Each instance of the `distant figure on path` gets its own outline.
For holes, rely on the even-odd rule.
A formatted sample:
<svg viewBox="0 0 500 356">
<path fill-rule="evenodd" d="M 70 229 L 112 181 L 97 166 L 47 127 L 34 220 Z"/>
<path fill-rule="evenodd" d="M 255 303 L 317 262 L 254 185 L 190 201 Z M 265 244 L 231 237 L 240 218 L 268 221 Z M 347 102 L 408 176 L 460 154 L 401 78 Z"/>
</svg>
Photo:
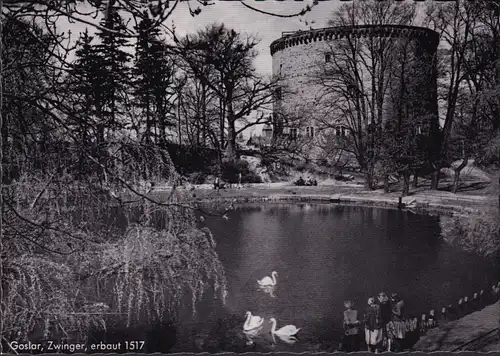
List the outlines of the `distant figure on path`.
<svg viewBox="0 0 500 356">
<path fill-rule="evenodd" d="M 219 190 L 220 188 L 220 182 L 219 177 L 216 177 L 215 180 L 214 185 L 214 189 Z"/>
<path fill-rule="evenodd" d="M 242 184 L 242 176 L 241 172 L 239 172 L 238 177 L 238 188 L 241 188 L 242 187 L 241 182 Z"/>
<path fill-rule="evenodd" d="M 392 323 L 391 327 L 393 330 L 393 334 L 395 346 L 397 350 L 392 350 L 396 352 L 403 349 L 403 345 L 406 334 L 406 329 L 405 324 L 403 319 L 404 315 L 404 302 L 396 292 L 391 295 L 392 309 Z"/>
<path fill-rule="evenodd" d="M 358 319 L 358 315 L 357 310 L 354 309 L 354 302 L 348 300 L 343 303 L 346 309 L 344 312 L 344 336 L 342 346 L 342 351 L 349 352 L 359 351 L 359 333 L 360 323 Z"/>
<path fill-rule="evenodd" d="M 373 352 L 378 352 L 382 339 L 382 331 L 380 325 L 380 306 L 376 304 L 374 298 L 370 297 L 368 300 L 368 307 L 365 313 L 364 319 L 365 327 L 365 338 L 368 350 L 368 351 Z"/>
</svg>

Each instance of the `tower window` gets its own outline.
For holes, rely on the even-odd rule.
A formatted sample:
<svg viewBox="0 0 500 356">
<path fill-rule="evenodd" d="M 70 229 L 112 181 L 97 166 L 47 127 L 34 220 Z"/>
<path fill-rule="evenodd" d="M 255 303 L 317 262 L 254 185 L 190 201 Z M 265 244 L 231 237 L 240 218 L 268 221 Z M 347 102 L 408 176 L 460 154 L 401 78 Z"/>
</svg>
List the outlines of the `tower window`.
<svg viewBox="0 0 500 356">
<path fill-rule="evenodd" d="M 334 129 L 335 135 L 340 137 L 346 137 L 348 134 L 348 128 L 343 126 L 336 126 Z"/>
<path fill-rule="evenodd" d="M 290 136 L 292 139 L 296 139 L 298 136 L 298 132 L 297 128 L 291 128 L 290 131 Z"/>
<path fill-rule="evenodd" d="M 313 138 L 314 136 L 314 127 L 312 127 L 308 126 L 310 127 L 306 127 L 306 133 L 307 137 L 309 137 Z"/>
<path fill-rule="evenodd" d="M 331 54 L 329 53 L 325 53 L 325 62 L 327 63 L 331 62 Z"/>
</svg>

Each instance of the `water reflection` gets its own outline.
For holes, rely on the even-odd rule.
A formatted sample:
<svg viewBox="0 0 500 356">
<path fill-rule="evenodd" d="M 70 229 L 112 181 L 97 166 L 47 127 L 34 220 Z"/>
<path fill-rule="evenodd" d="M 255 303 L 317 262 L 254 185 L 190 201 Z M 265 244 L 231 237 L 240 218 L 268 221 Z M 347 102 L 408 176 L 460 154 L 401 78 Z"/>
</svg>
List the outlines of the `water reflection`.
<svg viewBox="0 0 500 356">
<path fill-rule="evenodd" d="M 275 286 L 273 285 L 270 285 L 266 286 L 260 286 L 259 285 L 258 290 L 270 295 L 272 298 L 276 298 L 275 291 Z"/>
<path fill-rule="evenodd" d="M 254 340 L 259 334 L 262 331 L 263 327 L 264 326 L 261 326 L 251 330 L 244 330 L 243 333 L 244 333 L 247 340 L 246 344 L 248 345 L 252 345 L 254 342 Z"/>
<path fill-rule="evenodd" d="M 281 341 L 290 345 L 296 344 L 295 343 L 299 340 L 294 336 L 286 335 L 274 334 L 273 332 L 272 336 L 274 345 L 275 343 L 276 345 L 276 340 L 275 336 L 277 336 Z"/>
</svg>

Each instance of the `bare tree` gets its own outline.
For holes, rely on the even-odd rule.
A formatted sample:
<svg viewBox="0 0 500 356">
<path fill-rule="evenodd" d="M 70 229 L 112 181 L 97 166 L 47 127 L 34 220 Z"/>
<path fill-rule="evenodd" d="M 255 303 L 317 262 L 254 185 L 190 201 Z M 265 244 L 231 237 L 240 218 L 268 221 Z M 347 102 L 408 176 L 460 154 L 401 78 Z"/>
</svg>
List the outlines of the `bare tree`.
<svg viewBox="0 0 500 356">
<path fill-rule="evenodd" d="M 224 121 L 227 126 L 227 139 L 226 154 L 229 159 L 236 158 L 236 138 L 239 132 L 250 127 L 263 123 L 267 118 L 263 115 L 252 121 L 245 120 L 251 113 L 270 104 L 272 100 L 274 82 L 267 80 L 256 74 L 252 61 L 257 56 L 254 49 L 258 42 L 250 38 L 242 39 L 241 35 L 232 30 L 227 29 L 222 25 L 212 25 L 193 37 L 187 36 L 179 47 L 179 53 L 186 62 L 193 73 L 200 81 L 214 92 L 223 104 L 225 116 Z M 237 131 L 236 125 L 240 121 L 243 127 Z M 208 72 L 205 67 L 209 67 L 213 70 Z"/>
<path fill-rule="evenodd" d="M 339 148 L 354 155 L 365 176 L 365 186 L 370 189 L 374 188 L 374 167 L 379 158 L 385 104 L 391 79 L 391 60 L 397 45 L 393 38 L 368 36 L 368 37 L 348 36 L 344 39 L 328 46 L 330 62 L 320 62 L 318 69 L 310 78 L 311 83 L 321 86 L 323 90 L 318 99 L 319 106 L 324 108 L 323 114 L 318 120 L 323 130 L 331 130 L 343 124 L 349 131 L 349 139 L 340 141 Z M 328 24 L 338 26 L 351 26 L 367 24 L 411 24 L 415 16 L 415 7 L 391 3 L 362 1 L 344 5 L 335 14 Z"/>
<path fill-rule="evenodd" d="M 460 89 L 467 75 L 466 59 L 465 54 L 468 43 L 471 39 L 474 12 L 473 8 L 461 1 L 455 1 L 451 3 L 444 4 L 428 4 L 425 24 L 439 33 L 441 38 L 440 63 L 439 68 L 440 76 L 438 83 L 439 87 L 439 100 L 444 108 L 444 122 L 441 134 L 435 138 L 434 154 L 430 157 L 433 168 L 433 172 L 431 185 L 432 189 L 438 189 L 440 169 L 446 164 L 445 159 L 449 146 Z"/>
</svg>

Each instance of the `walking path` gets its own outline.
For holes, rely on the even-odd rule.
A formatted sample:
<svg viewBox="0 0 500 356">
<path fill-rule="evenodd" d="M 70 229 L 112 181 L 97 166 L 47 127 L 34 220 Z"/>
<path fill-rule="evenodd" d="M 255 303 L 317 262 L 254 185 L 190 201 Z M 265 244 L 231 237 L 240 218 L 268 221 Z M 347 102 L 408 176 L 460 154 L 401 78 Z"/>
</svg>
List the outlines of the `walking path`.
<svg viewBox="0 0 500 356">
<path fill-rule="evenodd" d="M 494 351 L 500 351 L 500 335 L 498 330 L 500 321 L 500 302 L 498 302 L 466 316 L 458 320 L 446 323 L 439 327 L 431 330 L 416 343 L 413 348 L 416 351 L 430 352 L 435 351 L 479 351 L 483 352 Z"/>
<path fill-rule="evenodd" d="M 377 206 L 397 208 L 401 192 L 385 193 L 381 190 L 369 191 L 364 190 L 362 186 L 354 184 L 321 185 L 317 186 L 294 186 L 282 183 L 268 184 L 247 184 L 242 189 L 234 188 L 222 189 L 217 192 L 209 185 L 200 185 L 187 189 L 192 197 L 199 201 L 217 201 L 224 200 L 241 202 L 276 201 L 313 201 Z M 464 193 L 453 193 L 445 191 L 433 191 L 422 188 L 413 191 L 411 195 L 402 198 L 403 208 L 421 212 L 440 213 L 463 213 L 467 214 L 476 213 L 486 206 L 498 206 L 498 197 L 478 194 Z M 160 194 L 170 190 L 164 187 L 157 190 Z"/>
</svg>

